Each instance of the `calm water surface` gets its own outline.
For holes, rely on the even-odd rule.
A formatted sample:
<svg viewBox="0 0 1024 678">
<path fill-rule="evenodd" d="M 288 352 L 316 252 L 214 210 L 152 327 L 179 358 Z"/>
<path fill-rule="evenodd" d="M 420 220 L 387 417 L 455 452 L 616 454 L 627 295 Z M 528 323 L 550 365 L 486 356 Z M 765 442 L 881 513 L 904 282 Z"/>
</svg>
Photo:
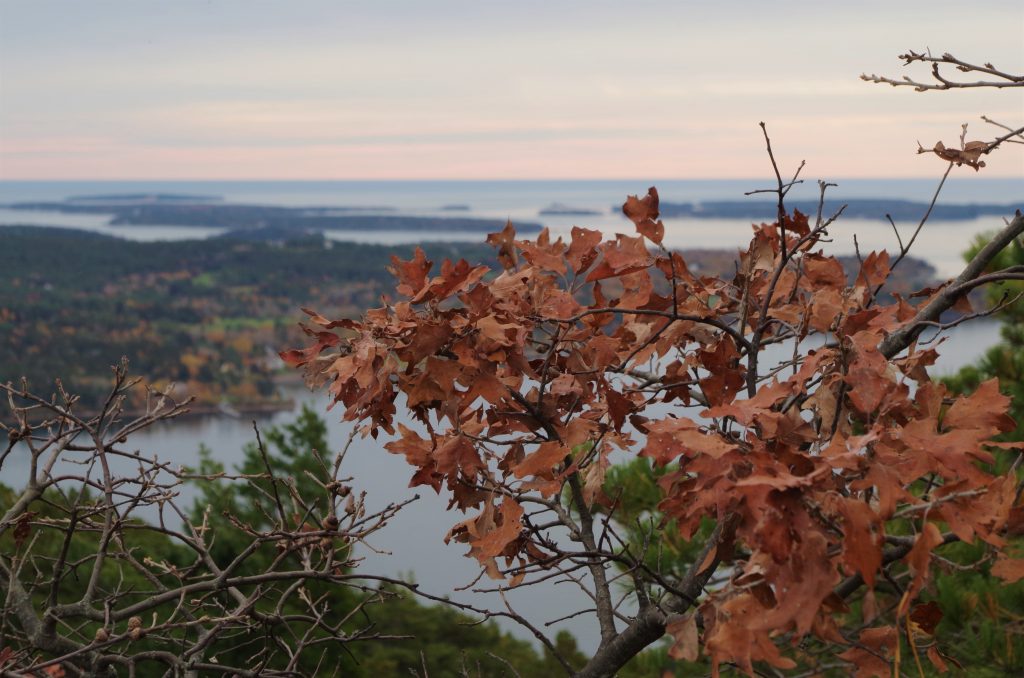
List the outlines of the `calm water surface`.
<svg viewBox="0 0 1024 678">
<path fill-rule="evenodd" d="M 446 205 L 467 205 L 473 210 L 506 212 L 527 205 L 545 206 L 554 202 L 601 211 L 622 203 L 626 195 L 645 193 L 648 187 L 656 185 L 664 201 L 741 200 L 746 191 L 774 186 L 774 177 L 764 176 L 745 179 L 676 179 L 648 178 L 601 180 L 430 180 L 242 181 L 0 181 L 0 203 L 27 201 L 55 201 L 74 196 L 131 193 L 166 193 L 219 196 L 227 202 L 291 206 L 380 206 L 419 210 L 434 210 Z M 896 198 L 928 202 L 934 193 L 942 167 L 933 177 L 902 179 L 861 179 L 820 177 L 838 185 L 828 193 L 837 198 Z M 952 203 L 990 202 L 1003 203 L 1021 199 L 1024 178 L 990 178 L 962 168 L 951 176 L 943 188 L 941 201 Z M 817 199 L 817 177 L 808 173 L 809 181 L 794 187 L 790 194 L 793 199 Z"/>
</svg>

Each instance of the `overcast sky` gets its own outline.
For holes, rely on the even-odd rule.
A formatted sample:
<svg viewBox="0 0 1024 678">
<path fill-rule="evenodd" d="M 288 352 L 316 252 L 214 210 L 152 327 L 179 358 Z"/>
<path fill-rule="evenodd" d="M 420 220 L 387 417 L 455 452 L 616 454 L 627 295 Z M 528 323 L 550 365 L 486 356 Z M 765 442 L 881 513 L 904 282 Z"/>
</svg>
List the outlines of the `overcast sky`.
<svg viewBox="0 0 1024 678">
<path fill-rule="evenodd" d="M 969 138 L 990 138 L 998 131 L 978 120 L 981 113 L 1013 125 L 1024 124 L 1024 89 L 921 93 L 860 82 L 860 72 L 900 75 L 907 72 L 896 57 L 908 49 L 948 51 L 967 60 L 990 61 L 1015 73 L 1024 71 L 1024 4 L 1020 0 L 844 2 L 660 2 L 421 0 L 416 2 L 266 1 L 0 1 L 0 179 L 603 178 L 733 178 L 763 176 L 768 168 L 757 122 L 767 121 L 780 161 L 789 168 L 806 158 L 809 176 L 830 178 L 932 176 L 942 171 L 938 158 L 915 155 L 916 142 L 956 141 L 962 121 L 971 123 Z M 1010 146 L 990 159 L 989 176 L 1024 176 L 1024 150 Z"/>
</svg>

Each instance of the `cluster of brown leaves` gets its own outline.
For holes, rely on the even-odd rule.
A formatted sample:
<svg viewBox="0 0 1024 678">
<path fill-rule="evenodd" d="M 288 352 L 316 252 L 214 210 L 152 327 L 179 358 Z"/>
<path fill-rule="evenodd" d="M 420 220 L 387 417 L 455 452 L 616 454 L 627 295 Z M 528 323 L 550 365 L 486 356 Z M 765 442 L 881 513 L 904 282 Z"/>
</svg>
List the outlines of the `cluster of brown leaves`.
<svg viewBox="0 0 1024 678">
<path fill-rule="evenodd" d="M 982 156 L 992 151 L 1001 142 L 966 141 L 967 125 L 963 123 L 959 143 L 960 148 L 947 148 L 942 141 L 936 142 L 933 148 L 925 148 L 918 142 L 918 154 L 927 153 L 933 153 L 941 159 L 959 166 L 966 165 L 977 171 L 986 166 L 985 162 L 981 160 Z"/>
<path fill-rule="evenodd" d="M 980 157 L 989 151 L 991 144 L 981 141 L 966 142 L 960 149 L 946 147 L 943 142 L 939 141 L 930 149 L 919 146 L 918 153 L 933 153 L 943 160 L 954 163 L 958 166 L 965 165 L 972 167 L 976 172 L 987 165 Z"/>
<path fill-rule="evenodd" d="M 825 229 L 797 211 L 780 223 L 757 225 L 731 279 L 693 275 L 682 257 L 663 248 L 656 190 L 641 198 L 631 197 L 623 207 L 638 233 L 606 240 L 596 231 L 574 227 L 568 243 L 542 232 L 535 241 L 518 240 L 511 225 L 489 237 L 504 270 L 445 261 L 437 273 L 421 253 L 392 265 L 403 300 L 367 312 L 361 321 L 312 318 L 310 347 L 282 354 L 345 407 L 345 419 L 364 423 L 367 434 L 398 434 L 385 448 L 405 457 L 414 471 L 411 484 L 449 490 L 454 508 L 478 511 L 451 531 L 494 577 L 520 578 L 525 566 L 549 558 L 546 546 L 529 528 L 529 499 L 558 500 L 565 485 L 575 483 L 586 503 L 607 502 L 601 490 L 612 450 L 637 453 L 670 470 L 661 479 L 661 512 L 689 539 L 707 517 L 728 526 L 707 564 L 723 562 L 729 580 L 708 593 L 700 607 L 702 646 L 715 665 L 731 661 L 751 673 L 754 660 L 782 669 L 795 666 L 798 641 L 809 635 L 835 645 L 861 676 L 886 675 L 899 633 L 930 579 L 933 550 L 953 540 L 983 541 L 999 552 L 1018 497 L 1013 478 L 989 473 L 996 436 L 1014 427 L 995 382 L 987 382 L 971 397 L 953 398 L 926 373 L 937 352 L 912 345 L 898 357 L 887 358 L 877 347 L 886 336 L 914 316 L 915 306 L 900 297 L 885 303 L 875 295 L 890 273 L 887 253 L 871 253 L 851 283 L 837 260 L 817 250 Z M 905 588 L 886 616 L 873 591 L 885 568 L 900 567 Z M 802 342 L 811 335 L 825 336 L 782 366 L 758 366 L 767 346 Z M 1011 580 L 1024 576 L 1023 562 L 1001 554 L 993 573 Z M 851 627 L 848 600 L 852 591 L 866 592 L 863 620 Z M 418 431 L 395 421 L 399 405 L 419 420 Z M 687 619 L 682 627 L 691 639 L 697 628 Z"/>
</svg>

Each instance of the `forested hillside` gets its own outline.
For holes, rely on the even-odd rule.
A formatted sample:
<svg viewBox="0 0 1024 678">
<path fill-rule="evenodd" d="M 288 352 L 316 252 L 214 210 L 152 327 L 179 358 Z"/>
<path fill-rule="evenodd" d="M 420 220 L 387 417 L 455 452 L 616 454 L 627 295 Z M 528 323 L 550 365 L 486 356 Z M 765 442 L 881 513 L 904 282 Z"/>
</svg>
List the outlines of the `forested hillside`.
<svg viewBox="0 0 1024 678">
<path fill-rule="evenodd" d="M 248 230 L 217 239 L 169 242 L 135 242 L 77 230 L 27 227 L 4 227 L 0 264 L 9 282 L 0 288 L 0 382 L 27 377 L 34 387 L 45 390 L 58 376 L 87 402 L 96 401 L 109 385 L 109 366 L 127 356 L 133 372 L 159 387 L 173 381 L 199 400 L 199 409 L 227 401 L 237 408 L 276 408 L 275 374 L 281 366 L 276 354 L 280 347 L 301 341 L 294 311 L 298 307 L 313 307 L 341 316 L 354 317 L 379 303 L 382 294 L 391 293 L 394 277 L 388 271 L 392 254 L 407 259 L 414 247 L 331 242 L 318 233 L 292 234 L 275 229 Z M 482 243 L 428 243 L 423 246 L 429 260 L 462 258 L 498 269 L 493 250 Z M 684 254 L 701 275 L 725 275 L 731 270 L 736 253 L 728 250 L 689 250 Z M 892 289 L 904 294 L 932 283 L 935 271 L 923 261 L 910 259 L 894 277 Z M 842 257 L 848 276 L 856 275 L 856 257 Z"/>
<path fill-rule="evenodd" d="M 134 373 L 159 384 L 176 381 L 207 406 L 226 398 L 241 406 L 266 405 L 275 399 L 273 375 L 279 364 L 274 348 L 300 337 L 295 314 L 296 305 L 324 305 L 343 315 L 355 315 L 378 302 L 393 278 L 386 270 L 392 254 L 406 255 L 413 248 L 331 243 L 318 235 L 289 240 L 266 241 L 219 238 L 201 241 L 140 243 L 62 228 L 4 227 L 0 263 L 8 283 L 0 287 L 0 382 L 26 377 L 35 387 L 45 391 L 57 376 L 72 390 L 94 401 L 109 385 L 109 367 L 126 355 Z M 426 245 L 432 257 L 492 257 L 486 245 Z"/>
</svg>

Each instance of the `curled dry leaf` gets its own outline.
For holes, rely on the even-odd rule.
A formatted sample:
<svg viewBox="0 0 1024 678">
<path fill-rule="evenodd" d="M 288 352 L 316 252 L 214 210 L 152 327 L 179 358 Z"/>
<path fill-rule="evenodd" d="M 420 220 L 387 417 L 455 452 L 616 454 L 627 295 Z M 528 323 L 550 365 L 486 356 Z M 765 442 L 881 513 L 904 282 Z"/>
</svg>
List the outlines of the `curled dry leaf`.
<svg viewBox="0 0 1024 678">
<path fill-rule="evenodd" d="M 941 159 L 959 165 L 967 165 L 977 171 L 986 166 L 985 162 L 981 160 L 981 156 L 987 152 L 990 146 L 987 142 L 977 141 L 966 142 L 960 149 L 946 147 L 940 140 L 930 149 L 919 147 L 918 153 L 932 152 Z"/>
<path fill-rule="evenodd" d="M 670 621 L 666 627 L 666 633 L 674 638 L 674 642 L 668 652 L 670 658 L 694 662 L 699 658 L 699 639 L 696 615 L 690 614 L 681 618 Z"/>
<path fill-rule="evenodd" d="M 15 524 L 13 535 L 15 546 L 20 549 L 31 534 L 32 527 L 31 522 L 37 514 L 32 511 L 26 511 L 19 516 Z"/>
<path fill-rule="evenodd" d="M 656 188 L 652 187 L 648 189 L 648 194 L 642 198 L 635 196 L 629 196 L 623 206 L 623 213 L 635 224 L 637 231 L 657 245 L 661 245 L 664 235 L 664 226 L 658 218 L 659 214 L 659 196 Z"/>
<path fill-rule="evenodd" d="M 897 647 L 899 641 L 897 631 L 892 625 L 866 629 L 860 633 L 857 645 L 838 655 L 838 657 L 852 664 L 855 670 L 853 675 L 857 678 L 889 678 L 893 672 L 891 659 Z"/>
<path fill-rule="evenodd" d="M 1012 558 L 1003 554 L 997 560 L 992 569 L 992 574 L 1009 583 L 1013 583 L 1024 579 L 1024 558 Z"/>
</svg>

